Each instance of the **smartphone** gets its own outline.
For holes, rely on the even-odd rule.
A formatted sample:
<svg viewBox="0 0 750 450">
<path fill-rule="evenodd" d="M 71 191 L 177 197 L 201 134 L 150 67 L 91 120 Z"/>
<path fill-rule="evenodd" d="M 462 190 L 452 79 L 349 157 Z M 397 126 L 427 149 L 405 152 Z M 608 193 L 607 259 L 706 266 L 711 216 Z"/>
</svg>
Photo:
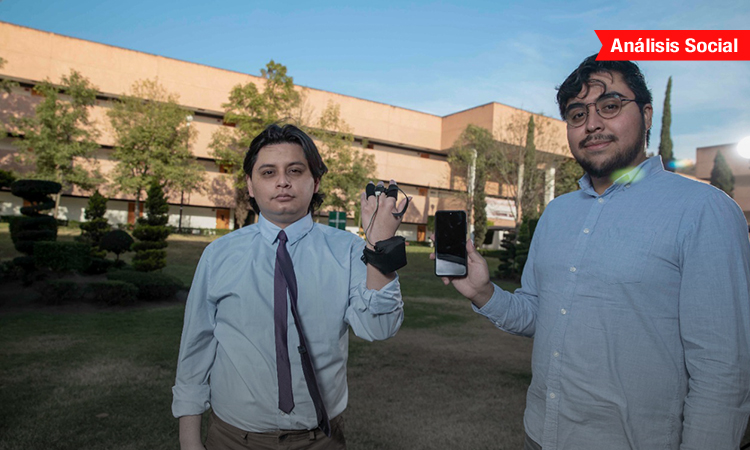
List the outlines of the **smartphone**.
<svg viewBox="0 0 750 450">
<path fill-rule="evenodd" d="M 465 211 L 457 211 L 441 210 L 436 212 L 435 217 L 435 245 L 436 249 L 435 268 L 435 273 L 437 276 L 456 277 L 465 276 L 467 272 L 466 266 L 467 262 L 466 246 L 467 224 L 466 215 Z"/>
</svg>

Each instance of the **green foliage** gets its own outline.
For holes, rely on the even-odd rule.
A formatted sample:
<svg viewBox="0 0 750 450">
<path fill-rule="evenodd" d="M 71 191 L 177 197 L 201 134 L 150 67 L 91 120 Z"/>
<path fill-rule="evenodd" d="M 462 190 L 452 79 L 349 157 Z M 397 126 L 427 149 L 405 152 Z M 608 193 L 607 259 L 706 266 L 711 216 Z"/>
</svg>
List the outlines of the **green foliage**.
<svg viewBox="0 0 750 450">
<path fill-rule="evenodd" d="M 161 185 L 157 183 L 153 183 L 148 190 L 148 196 L 145 204 L 147 216 L 144 218 L 138 218 L 139 223 L 143 224 L 147 224 L 151 226 L 163 226 L 167 224 L 168 218 L 169 206 L 164 192 Z"/>
<path fill-rule="evenodd" d="M 475 164 L 474 199 L 473 205 L 468 205 L 474 210 L 474 242 L 477 247 L 483 242 L 487 227 L 485 187 L 488 174 L 495 171 L 497 167 L 505 163 L 498 151 L 499 143 L 495 141 L 490 131 L 472 124 L 468 125 L 449 152 L 448 162 L 458 171 L 468 171 L 474 161 Z M 473 156 L 476 150 L 476 157 Z"/>
<path fill-rule="evenodd" d="M 155 273 L 141 272 L 129 270 L 121 270 L 108 273 L 106 277 L 110 280 L 116 280 L 129 283 L 137 287 L 137 295 L 140 300 L 147 301 L 161 301 L 173 298 L 176 293 L 183 288 L 182 284 L 174 278 L 161 273 Z"/>
<path fill-rule="evenodd" d="M 245 154 L 252 140 L 269 125 L 279 122 L 294 122 L 293 116 L 301 101 L 301 96 L 294 88 L 293 78 L 287 75 L 287 67 L 272 60 L 260 71 L 264 81 L 262 92 L 254 81 L 234 86 L 230 92 L 228 101 L 222 105 L 224 109 L 224 122 L 233 126 L 220 127 L 212 136 L 209 146 L 216 163 L 232 169 L 235 206 L 235 226 L 239 228 L 245 225 L 245 221 L 251 208 L 248 195 L 244 172 L 242 168 Z"/>
<path fill-rule="evenodd" d="M 96 304 L 111 306 L 124 306 L 131 305 L 136 302 L 138 292 L 138 288 L 134 285 L 124 281 L 109 280 L 90 283 L 87 288 L 87 294 L 91 301 Z"/>
<path fill-rule="evenodd" d="M 502 249 L 499 254 L 500 263 L 498 266 L 498 276 L 504 279 L 517 281 L 521 279 L 522 273 L 527 260 L 531 242 L 538 222 L 538 218 L 525 218 L 520 225 L 517 233 L 513 231 L 506 233 L 502 241 Z"/>
<path fill-rule="evenodd" d="M 190 113 L 178 105 L 178 96 L 167 91 L 155 80 L 141 80 L 133 84 L 131 94 L 122 96 L 107 113 L 114 131 L 115 141 L 115 149 L 112 155 L 117 164 L 111 173 L 113 184 L 123 192 L 133 194 L 139 204 L 144 189 L 156 182 L 171 192 L 191 192 L 199 189 L 203 182 L 204 169 L 196 160 L 189 147 L 197 134 L 194 127 L 190 127 L 188 117 Z"/>
<path fill-rule="evenodd" d="M 91 260 L 90 254 L 91 250 L 89 245 L 84 243 L 67 241 L 55 242 L 47 242 L 41 241 L 34 244 L 33 254 L 35 259 L 35 263 L 37 267 L 45 267 L 57 272 L 72 271 L 77 271 L 81 272 L 85 270 L 89 267 Z"/>
<path fill-rule="evenodd" d="M 81 241 L 88 243 L 91 247 L 93 257 L 102 258 L 106 256 L 106 251 L 100 250 L 99 245 L 101 240 L 104 235 L 112 229 L 105 216 L 107 210 L 106 206 L 108 199 L 100 194 L 97 189 L 89 199 L 88 204 L 84 215 L 88 222 L 81 223 L 79 226 L 82 230 L 81 237 Z"/>
<path fill-rule="evenodd" d="M 35 241 L 54 241 L 57 236 L 57 222 L 52 216 L 41 215 L 40 211 L 47 209 L 54 204 L 48 194 L 59 192 L 61 185 L 55 182 L 36 180 L 16 180 L 11 185 L 11 191 L 13 195 L 21 197 L 33 204 L 30 206 L 22 207 L 21 211 L 24 217 L 13 217 L 9 218 L 11 238 L 16 249 L 20 252 L 29 255 L 33 254 Z"/>
<path fill-rule="evenodd" d="M 354 138 L 348 125 L 340 116 L 340 106 L 329 102 L 315 127 L 305 127 L 305 131 L 318 141 L 318 147 L 325 164 L 328 168 L 328 172 L 321 181 L 321 191 L 326 194 L 322 208 L 329 207 L 339 211 L 354 212 L 355 222 L 359 222 L 360 205 L 359 196 L 367 182 L 371 180 L 374 174 L 375 168 L 374 156 L 359 150 L 353 146 Z"/>
<path fill-rule="evenodd" d="M 50 210 L 54 207 L 55 203 L 50 195 L 59 193 L 62 187 L 61 184 L 52 181 L 23 179 L 14 181 L 11 185 L 11 193 L 15 196 L 20 197 L 29 202 L 32 206 L 26 206 L 21 208 L 21 213 L 26 216 L 34 216 L 39 215 L 41 211 Z"/>
<path fill-rule="evenodd" d="M 566 193 L 575 191 L 579 189 L 578 181 L 584 174 L 584 170 L 575 159 L 566 159 L 557 169 L 555 175 L 555 198 Z"/>
<path fill-rule="evenodd" d="M 108 260 L 102 257 L 98 257 L 92 256 L 89 265 L 84 272 L 88 275 L 94 275 L 106 273 L 109 269 L 115 265 L 115 261 Z"/>
<path fill-rule="evenodd" d="M 721 152 L 717 152 L 714 162 L 713 170 L 711 171 L 710 184 L 722 190 L 731 197 L 733 197 L 734 184 L 735 180 L 730 167 Z"/>
<path fill-rule="evenodd" d="M 541 215 L 543 192 L 544 188 L 543 183 L 543 173 L 537 168 L 535 137 L 535 127 L 534 116 L 530 115 L 527 127 L 527 133 L 524 154 L 524 173 L 522 186 L 521 203 L 522 207 L 521 209 L 523 218 L 537 218 Z"/>
<path fill-rule="evenodd" d="M 133 244 L 134 240 L 125 230 L 113 230 L 102 236 L 99 246 L 103 251 L 115 253 L 118 262 L 120 254 L 130 251 Z"/>
<path fill-rule="evenodd" d="M 102 181 L 95 169 L 92 173 L 87 167 L 93 164 L 90 159 L 99 146 L 96 141 L 98 133 L 89 118 L 89 109 L 95 104 L 97 89 L 89 80 L 73 69 L 69 76 L 62 76 L 60 86 L 53 85 L 50 81 L 45 81 L 33 88 L 45 98 L 36 107 L 34 116 L 17 120 L 16 124 L 24 138 L 14 142 L 19 151 L 18 156 L 19 161 L 31 169 L 33 178 L 58 182 L 66 189 L 75 185 L 87 190 Z M 81 165 L 82 160 L 87 162 Z M 59 202 L 59 193 L 56 198 Z"/>
<path fill-rule="evenodd" d="M 5 170 L 0 169 L 0 188 L 4 188 L 12 186 L 11 185 L 16 179 L 15 175 L 12 172 Z"/>
<path fill-rule="evenodd" d="M 169 206 L 167 202 L 163 191 L 158 183 L 153 183 L 149 189 L 146 204 L 147 214 L 146 218 L 139 218 L 133 232 L 133 236 L 140 241 L 132 246 L 136 253 L 133 259 L 133 266 L 136 270 L 146 272 L 158 270 L 166 266 L 166 253 L 163 249 L 167 247 L 166 240 L 171 230 L 167 227 Z"/>
<path fill-rule="evenodd" d="M 674 171 L 673 143 L 670 135 L 671 119 L 671 102 L 670 104 L 672 81 L 671 75 L 668 80 L 664 103 L 664 109 L 662 117 L 661 136 L 659 147 L 659 155 L 661 155 L 663 164 L 666 170 Z"/>
<path fill-rule="evenodd" d="M 72 302 L 79 298 L 79 287 L 76 282 L 69 280 L 49 280 L 39 289 L 42 296 L 42 301 L 48 305 L 60 305 Z"/>
</svg>

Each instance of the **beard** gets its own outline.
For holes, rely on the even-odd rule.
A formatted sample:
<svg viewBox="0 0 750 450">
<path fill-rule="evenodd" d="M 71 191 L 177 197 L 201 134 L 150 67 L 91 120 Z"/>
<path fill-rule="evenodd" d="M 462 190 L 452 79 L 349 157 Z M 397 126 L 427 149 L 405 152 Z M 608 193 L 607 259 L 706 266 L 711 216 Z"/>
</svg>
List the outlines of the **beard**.
<svg viewBox="0 0 750 450">
<path fill-rule="evenodd" d="M 645 122 L 642 120 L 638 136 L 638 140 L 630 147 L 623 149 L 602 162 L 596 163 L 586 158 L 583 153 L 577 155 L 573 155 L 576 160 L 589 176 L 595 178 L 601 178 L 610 177 L 613 173 L 630 166 L 645 150 Z M 615 135 L 590 135 L 579 143 L 579 149 L 583 149 L 586 144 L 592 141 L 601 140 L 609 140 L 616 144 L 619 140 Z"/>
</svg>

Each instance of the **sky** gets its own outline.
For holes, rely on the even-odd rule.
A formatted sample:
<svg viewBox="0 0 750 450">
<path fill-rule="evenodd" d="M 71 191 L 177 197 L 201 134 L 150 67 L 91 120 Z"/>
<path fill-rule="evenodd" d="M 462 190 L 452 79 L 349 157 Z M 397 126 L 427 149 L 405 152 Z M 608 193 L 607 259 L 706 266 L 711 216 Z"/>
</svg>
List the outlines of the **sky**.
<svg viewBox="0 0 750 450">
<path fill-rule="evenodd" d="M 599 51 L 601 45 L 594 31 L 598 29 L 690 30 L 747 29 L 750 23 L 750 0 L 680 1 L 638 0 L 605 2 L 584 0 L 470 1 L 292 1 L 278 2 L 242 0 L 184 1 L 0 0 L 0 20 L 41 30 L 224 69 L 257 75 L 270 59 L 285 65 L 296 84 L 443 116 L 494 101 L 559 119 L 554 90 L 584 58 Z M 639 63 L 653 93 L 654 121 L 649 152 L 658 152 L 664 98 L 668 77 L 673 76 L 671 133 L 676 159 L 695 159 L 696 147 L 735 143 L 750 134 L 750 61 L 715 62 L 695 61 L 644 61 Z"/>
</svg>

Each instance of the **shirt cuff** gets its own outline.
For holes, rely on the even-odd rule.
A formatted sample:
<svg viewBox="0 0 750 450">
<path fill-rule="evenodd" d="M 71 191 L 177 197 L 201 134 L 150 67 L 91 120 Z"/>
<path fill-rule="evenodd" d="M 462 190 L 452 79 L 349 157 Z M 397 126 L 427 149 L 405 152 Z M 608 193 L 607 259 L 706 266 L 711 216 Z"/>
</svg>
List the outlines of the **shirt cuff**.
<svg viewBox="0 0 750 450">
<path fill-rule="evenodd" d="M 201 414 L 210 408 L 210 385 L 175 385 L 172 389 L 173 394 L 172 411 L 174 417 L 177 418 L 184 416 Z"/>
<path fill-rule="evenodd" d="M 366 283 L 362 283 L 362 297 L 367 308 L 372 314 L 388 314 L 400 308 L 402 304 L 402 300 L 398 273 L 395 278 L 379 290 L 366 288 Z"/>
<path fill-rule="evenodd" d="M 497 326 L 500 327 L 499 320 L 505 317 L 507 310 L 507 304 L 502 301 L 502 296 L 507 293 L 493 283 L 493 294 L 486 304 L 483 307 L 479 308 L 472 303 L 472 307 L 475 312 L 486 317 Z"/>
</svg>

